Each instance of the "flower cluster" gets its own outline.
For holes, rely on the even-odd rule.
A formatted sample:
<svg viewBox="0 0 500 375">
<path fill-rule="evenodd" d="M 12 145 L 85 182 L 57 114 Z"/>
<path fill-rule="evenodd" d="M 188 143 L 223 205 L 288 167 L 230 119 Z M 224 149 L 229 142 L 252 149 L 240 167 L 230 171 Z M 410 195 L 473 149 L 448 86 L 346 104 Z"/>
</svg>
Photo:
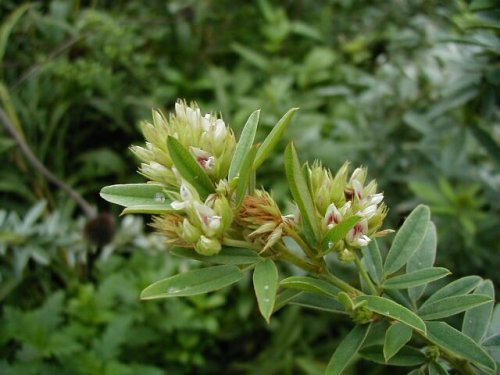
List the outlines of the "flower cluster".
<svg viewBox="0 0 500 375">
<path fill-rule="evenodd" d="M 234 133 L 226 125 L 223 120 L 212 114 L 203 115 L 195 103 L 189 106 L 183 101 L 178 101 L 175 105 L 175 114 L 170 115 L 168 119 L 159 111 L 153 111 L 153 123 L 143 122 L 141 126 L 146 142 L 144 147 L 136 146 L 131 147 L 133 152 L 142 162 L 140 172 L 152 181 L 161 183 L 171 187 L 180 187 L 181 179 L 177 174 L 168 150 L 166 141 L 169 135 L 176 138 L 183 146 L 189 150 L 211 179 L 216 183 L 227 175 L 236 144 Z"/>
<path fill-rule="evenodd" d="M 339 252 L 347 248 L 359 248 L 365 246 L 370 242 L 372 237 L 383 236 L 390 231 L 379 231 L 387 212 L 387 208 L 383 202 L 383 193 L 377 193 L 377 183 L 373 180 L 365 185 L 367 173 L 366 168 L 356 168 L 349 178 L 349 166 L 346 162 L 334 176 L 319 163 L 315 163 L 307 169 L 311 183 L 312 193 L 317 213 L 321 219 L 321 229 L 324 234 L 345 220 L 355 216 L 361 217 L 360 221 L 351 229 L 343 240 L 336 244 L 332 244 Z"/>
<path fill-rule="evenodd" d="M 221 243 L 224 232 L 229 228 L 233 220 L 232 210 L 226 197 L 218 193 L 209 195 L 206 200 L 202 202 L 198 193 L 188 182 L 182 181 L 179 193 L 170 194 L 177 199 L 172 202 L 171 205 L 175 212 L 155 217 L 153 226 L 167 237 L 167 242 L 176 246 L 193 248 L 199 253 L 205 255 L 213 255 L 218 253 L 221 249 Z"/>
</svg>

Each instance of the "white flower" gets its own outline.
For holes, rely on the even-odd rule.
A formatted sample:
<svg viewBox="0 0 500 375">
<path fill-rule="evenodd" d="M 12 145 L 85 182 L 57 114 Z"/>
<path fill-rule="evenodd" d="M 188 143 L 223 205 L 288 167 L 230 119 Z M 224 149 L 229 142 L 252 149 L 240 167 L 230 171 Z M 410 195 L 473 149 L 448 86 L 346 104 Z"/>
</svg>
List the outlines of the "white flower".
<svg viewBox="0 0 500 375">
<path fill-rule="evenodd" d="M 348 233 L 346 237 L 347 242 L 354 246 L 358 246 L 362 247 L 367 245 L 371 240 L 367 235 L 368 233 L 368 221 L 365 219 L 363 219 L 352 228 Z"/>
<path fill-rule="evenodd" d="M 196 201 L 194 203 L 194 208 L 202 226 L 202 229 L 206 236 L 211 237 L 217 234 L 217 232 L 221 229 L 222 225 L 222 217 L 217 215 L 213 209 Z"/>
<path fill-rule="evenodd" d="M 196 159 L 199 164 L 207 171 L 212 171 L 215 167 L 215 157 L 208 152 L 199 148 L 195 147 L 190 147 L 190 148 Z"/>
</svg>

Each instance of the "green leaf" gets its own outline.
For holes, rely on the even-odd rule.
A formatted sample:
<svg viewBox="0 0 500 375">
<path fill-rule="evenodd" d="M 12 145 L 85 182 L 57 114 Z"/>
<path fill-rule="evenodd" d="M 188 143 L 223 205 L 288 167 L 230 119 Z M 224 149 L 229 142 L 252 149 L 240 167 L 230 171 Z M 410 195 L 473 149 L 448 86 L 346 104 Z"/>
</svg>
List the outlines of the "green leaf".
<svg viewBox="0 0 500 375">
<path fill-rule="evenodd" d="M 287 304 L 292 303 L 297 297 L 303 293 L 302 291 L 293 289 L 285 289 L 278 294 L 275 300 L 275 302 L 273 312 L 274 313 L 282 308 Z"/>
<path fill-rule="evenodd" d="M 356 355 L 363 343 L 370 329 L 370 325 L 357 325 L 351 331 L 341 342 L 337 347 L 330 360 L 326 370 L 325 375 L 341 375 L 345 369 Z"/>
<path fill-rule="evenodd" d="M 343 291 L 338 293 L 337 298 L 339 301 L 344 307 L 346 311 L 352 311 L 356 308 L 356 304 L 348 294 Z"/>
<path fill-rule="evenodd" d="M 249 117 L 243 129 L 234 153 L 231 163 L 228 176 L 228 180 L 230 181 L 237 176 L 242 173 L 242 166 L 246 157 L 253 145 L 255 137 L 259 119 L 260 114 L 260 110 L 255 110 Z"/>
<path fill-rule="evenodd" d="M 392 245 L 387 255 L 384 267 L 384 272 L 386 276 L 391 274 L 397 271 L 406 264 L 406 263 L 416 251 L 419 247 L 425 236 L 430 219 L 430 211 L 428 207 L 423 205 L 420 205 L 413 210 L 407 218 L 402 226 L 398 231 L 395 237 Z"/>
<path fill-rule="evenodd" d="M 401 322 L 425 334 L 426 328 L 422 319 L 410 310 L 403 306 L 393 301 L 383 297 L 375 296 L 360 296 L 355 299 L 355 302 L 367 301 L 367 307 L 371 310 L 379 314 Z"/>
<path fill-rule="evenodd" d="M 168 136 L 167 143 L 168 150 L 174 165 L 184 179 L 194 187 L 198 192 L 203 200 L 210 194 L 215 192 L 214 185 L 205 171 L 195 159 L 193 155 L 175 138 L 171 136 Z"/>
<path fill-rule="evenodd" d="M 311 194 L 309 190 L 307 182 L 301 168 L 296 151 L 292 143 L 290 143 L 285 150 L 285 168 L 290 190 L 303 218 L 306 236 L 309 242 L 313 244 L 317 243 L 319 235 L 319 229 L 316 216 L 316 212 Z"/>
<path fill-rule="evenodd" d="M 485 295 L 491 298 L 491 302 L 485 304 L 471 309 L 467 310 L 464 316 L 462 328 L 462 332 L 470 337 L 477 342 L 480 342 L 486 333 L 492 315 L 494 304 L 495 291 L 493 283 L 489 280 L 485 280 L 478 286 L 474 292 L 474 295 Z"/>
<path fill-rule="evenodd" d="M 484 369 L 490 374 L 494 373 L 496 365 L 493 359 L 476 343 L 469 337 L 444 322 L 427 322 L 428 335 L 428 339 L 435 344 L 441 346 L 446 350 L 450 352 L 454 355 L 473 362 L 474 363 Z"/>
<path fill-rule="evenodd" d="M 381 253 L 376 240 L 371 240 L 367 246 L 361 249 L 363 257 L 363 262 L 369 274 L 374 281 L 378 284 L 381 282 L 383 275 L 383 266 Z"/>
<path fill-rule="evenodd" d="M 200 261 L 214 264 L 237 265 L 255 264 L 263 260 L 254 250 L 239 248 L 223 247 L 221 251 L 217 254 L 212 256 L 207 256 L 199 254 L 192 249 L 181 248 L 179 247 L 175 247 L 169 250 L 169 252 L 174 255 L 186 258 L 194 259 Z"/>
<path fill-rule="evenodd" d="M 436 362 L 432 362 L 430 363 L 429 364 L 429 375 L 448 375 L 448 372 L 440 363 Z"/>
<path fill-rule="evenodd" d="M 342 305 L 334 298 L 322 295 L 305 292 L 301 292 L 288 303 L 295 305 L 298 305 L 304 307 L 327 312 L 339 314 L 346 314 L 346 312 Z"/>
<path fill-rule="evenodd" d="M 398 322 L 389 327 L 386 332 L 383 350 L 383 354 L 386 362 L 399 352 L 400 349 L 411 339 L 412 335 L 412 329 L 405 324 Z"/>
<path fill-rule="evenodd" d="M 490 297 L 481 295 L 461 295 L 457 296 L 453 296 L 444 298 L 424 305 L 419 308 L 418 312 L 421 317 L 426 320 L 431 320 L 440 319 L 457 314 L 474 307 L 479 306 L 492 301 Z"/>
<path fill-rule="evenodd" d="M 336 298 L 336 297 L 340 290 L 331 284 L 323 280 L 317 279 L 311 277 L 305 276 L 293 276 L 285 279 L 280 282 L 280 286 L 288 288 L 296 289 L 309 292 L 322 294 L 328 296 Z"/>
<path fill-rule="evenodd" d="M 244 158 L 239 175 L 238 183 L 236 191 L 236 195 L 235 208 L 238 209 L 241 205 L 247 192 L 251 174 L 255 172 L 252 170 L 251 166 L 254 160 L 256 153 L 256 147 L 252 147 Z"/>
<path fill-rule="evenodd" d="M 335 243 L 344 238 L 347 234 L 362 218 L 356 215 L 344 220 L 332 228 L 328 231 L 323 239 L 322 243 L 322 247 L 325 251 L 332 247 Z M 332 244 L 332 246 L 329 245 Z"/>
<path fill-rule="evenodd" d="M 172 213 L 176 211 L 170 205 L 170 199 L 166 205 L 165 203 L 161 204 L 137 205 L 135 206 L 127 207 L 123 209 L 120 215 L 131 214 L 151 214 L 155 215 Z"/>
<path fill-rule="evenodd" d="M 417 271 L 393 277 L 386 280 L 383 285 L 384 289 L 405 289 L 429 283 L 436 280 L 440 279 L 450 274 L 450 271 L 445 268 L 439 267 L 432 267 L 430 268 L 422 269 Z"/>
<path fill-rule="evenodd" d="M 100 196 L 105 200 L 111 203 L 126 207 L 146 206 L 151 207 L 156 207 L 159 209 L 171 209 L 170 203 L 171 203 L 170 199 L 166 198 L 164 185 L 150 183 L 146 184 L 120 184 L 107 186 L 101 189 Z"/>
<path fill-rule="evenodd" d="M 273 260 L 267 259 L 266 260 L 257 264 L 253 274 L 253 281 L 255 293 L 260 312 L 268 324 L 274 307 L 278 286 L 278 270 Z"/>
<path fill-rule="evenodd" d="M 488 347 L 499 347 L 500 349 L 500 332 L 499 332 L 485 339 L 482 345 Z"/>
<path fill-rule="evenodd" d="M 409 260 L 406 267 L 406 272 L 411 273 L 418 270 L 428 268 L 433 266 L 435 260 L 437 247 L 437 237 L 435 223 L 429 222 L 424 239 L 417 250 Z M 419 286 L 410 288 L 408 292 L 412 301 L 417 301 L 422 295 L 426 289 L 426 285 Z"/>
<path fill-rule="evenodd" d="M 291 108 L 278 122 L 273 128 L 272 130 L 262 143 L 258 149 L 257 154 L 253 163 L 253 170 L 257 169 L 267 158 L 271 153 L 278 143 L 282 136 L 295 114 L 299 108 Z"/>
<path fill-rule="evenodd" d="M 203 294 L 223 288 L 232 284 L 240 280 L 244 275 L 237 266 L 231 265 L 220 265 L 211 267 L 193 270 L 164 279 L 154 283 L 149 286 L 142 291 L 140 298 L 144 300 L 163 298 L 191 296 L 196 295 Z"/>
<path fill-rule="evenodd" d="M 411 371 L 406 375 L 425 375 L 424 371 L 423 371 L 419 369 L 415 369 Z"/>
<path fill-rule="evenodd" d="M 477 276 L 467 276 L 454 281 L 438 290 L 434 293 L 422 304 L 421 308 L 432 302 L 448 297 L 459 295 L 463 295 L 468 293 L 478 286 L 482 281 L 481 277 Z"/>
<path fill-rule="evenodd" d="M 387 361 L 386 362 L 383 353 L 383 349 L 382 345 L 374 345 L 362 349 L 359 354 L 364 358 L 377 363 L 381 364 L 407 367 L 420 365 L 426 361 L 425 355 L 417 349 L 412 347 L 407 346 L 402 348 L 399 352 Z"/>
<path fill-rule="evenodd" d="M 7 46 L 9 37 L 11 32 L 15 25 L 19 20 L 25 12 L 31 8 L 32 4 L 26 3 L 18 7 L 4 19 L 0 28 L 0 65 L 2 65 L 3 60 Z"/>
</svg>

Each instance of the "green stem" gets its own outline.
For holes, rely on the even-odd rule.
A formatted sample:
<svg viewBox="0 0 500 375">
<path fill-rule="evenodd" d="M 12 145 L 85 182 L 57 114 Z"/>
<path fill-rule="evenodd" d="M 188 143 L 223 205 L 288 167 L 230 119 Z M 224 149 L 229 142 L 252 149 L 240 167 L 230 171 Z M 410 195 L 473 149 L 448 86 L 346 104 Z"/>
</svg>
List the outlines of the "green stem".
<svg viewBox="0 0 500 375">
<path fill-rule="evenodd" d="M 289 261 L 295 265 L 309 272 L 316 273 L 319 271 L 318 267 L 308 262 L 303 258 L 295 254 L 291 251 L 284 245 L 282 243 L 278 243 L 272 247 L 277 249 L 281 258 Z"/>
<path fill-rule="evenodd" d="M 223 245 L 240 248 L 244 248 L 258 251 L 262 250 L 258 246 L 246 241 L 238 240 L 225 237 L 222 241 Z"/>
<path fill-rule="evenodd" d="M 318 257 L 318 255 L 313 248 L 310 247 L 302 238 L 298 233 L 293 230 L 290 230 L 287 234 L 299 245 L 304 252 L 311 260 L 315 261 Z"/>
<path fill-rule="evenodd" d="M 374 285 L 366 270 L 366 269 L 358 256 L 353 249 L 352 253 L 354 254 L 354 261 L 362 277 L 365 281 L 369 287 L 370 291 L 373 295 L 378 295 L 379 293 L 377 289 Z"/>
<path fill-rule="evenodd" d="M 325 261 L 323 259 L 321 271 L 318 275 L 319 276 L 327 281 L 328 281 L 343 291 L 353 296 L 358 296 L 364 294 L 362 292 L 331 273 L 328 269 Z"/>
</svg>

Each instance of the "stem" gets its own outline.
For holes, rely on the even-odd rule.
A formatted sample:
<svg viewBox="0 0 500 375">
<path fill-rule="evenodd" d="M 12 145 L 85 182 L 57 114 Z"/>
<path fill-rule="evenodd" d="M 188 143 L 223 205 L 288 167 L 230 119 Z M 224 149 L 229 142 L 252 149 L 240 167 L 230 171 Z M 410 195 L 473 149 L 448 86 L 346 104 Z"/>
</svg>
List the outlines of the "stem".
<svg viewBox="0 0 500 375">
<path fill-rule="evenodd" d="M 285 259 L 289 261 L 295 265 L 309 272 L 316 273 L 319 271 L 318 267 L 308 262 L 303 258 L 295 254 L 282 244 L 278 242 L 274 247 L 278 250 L 283 259 Z"/>
<path fill-rule="evenodd" d="M 311 260 L 315 261 L 317 258 L 317 254 L 314 249 L 309 246 L 296 231 L 292 230 L 290 230 L 287 234 L 299 245 L 304 252 Z"/>
<path fill-rule="evenodd" d="M 325 261 L 323 259 L 323 267 L 321 268 L 322 272 L 318 273 L 320 277 L 330 282 L 337 287 L 343 291 L 353 296 L 358 296 L 363 294 L 362 292 L 331 273 L 328 269 Z"/>
<path fill-rule="evenodd" d="M 371 280 L 365 268 L 357 254 L 353 250 L 354 257 L 354 261 L 363 279 L 364 279 L 373 295 L 379 295 L 378 291 Z"/>
<path fill-rule="evenodd" d="M 244 248 L 258 251 L 261 250 L 259 247 L 251 243 L 245 241 L 233 239 L 225 237 L 222 242 L 223 242 L 223 245 L 240 248 Z"/>
</svg>

